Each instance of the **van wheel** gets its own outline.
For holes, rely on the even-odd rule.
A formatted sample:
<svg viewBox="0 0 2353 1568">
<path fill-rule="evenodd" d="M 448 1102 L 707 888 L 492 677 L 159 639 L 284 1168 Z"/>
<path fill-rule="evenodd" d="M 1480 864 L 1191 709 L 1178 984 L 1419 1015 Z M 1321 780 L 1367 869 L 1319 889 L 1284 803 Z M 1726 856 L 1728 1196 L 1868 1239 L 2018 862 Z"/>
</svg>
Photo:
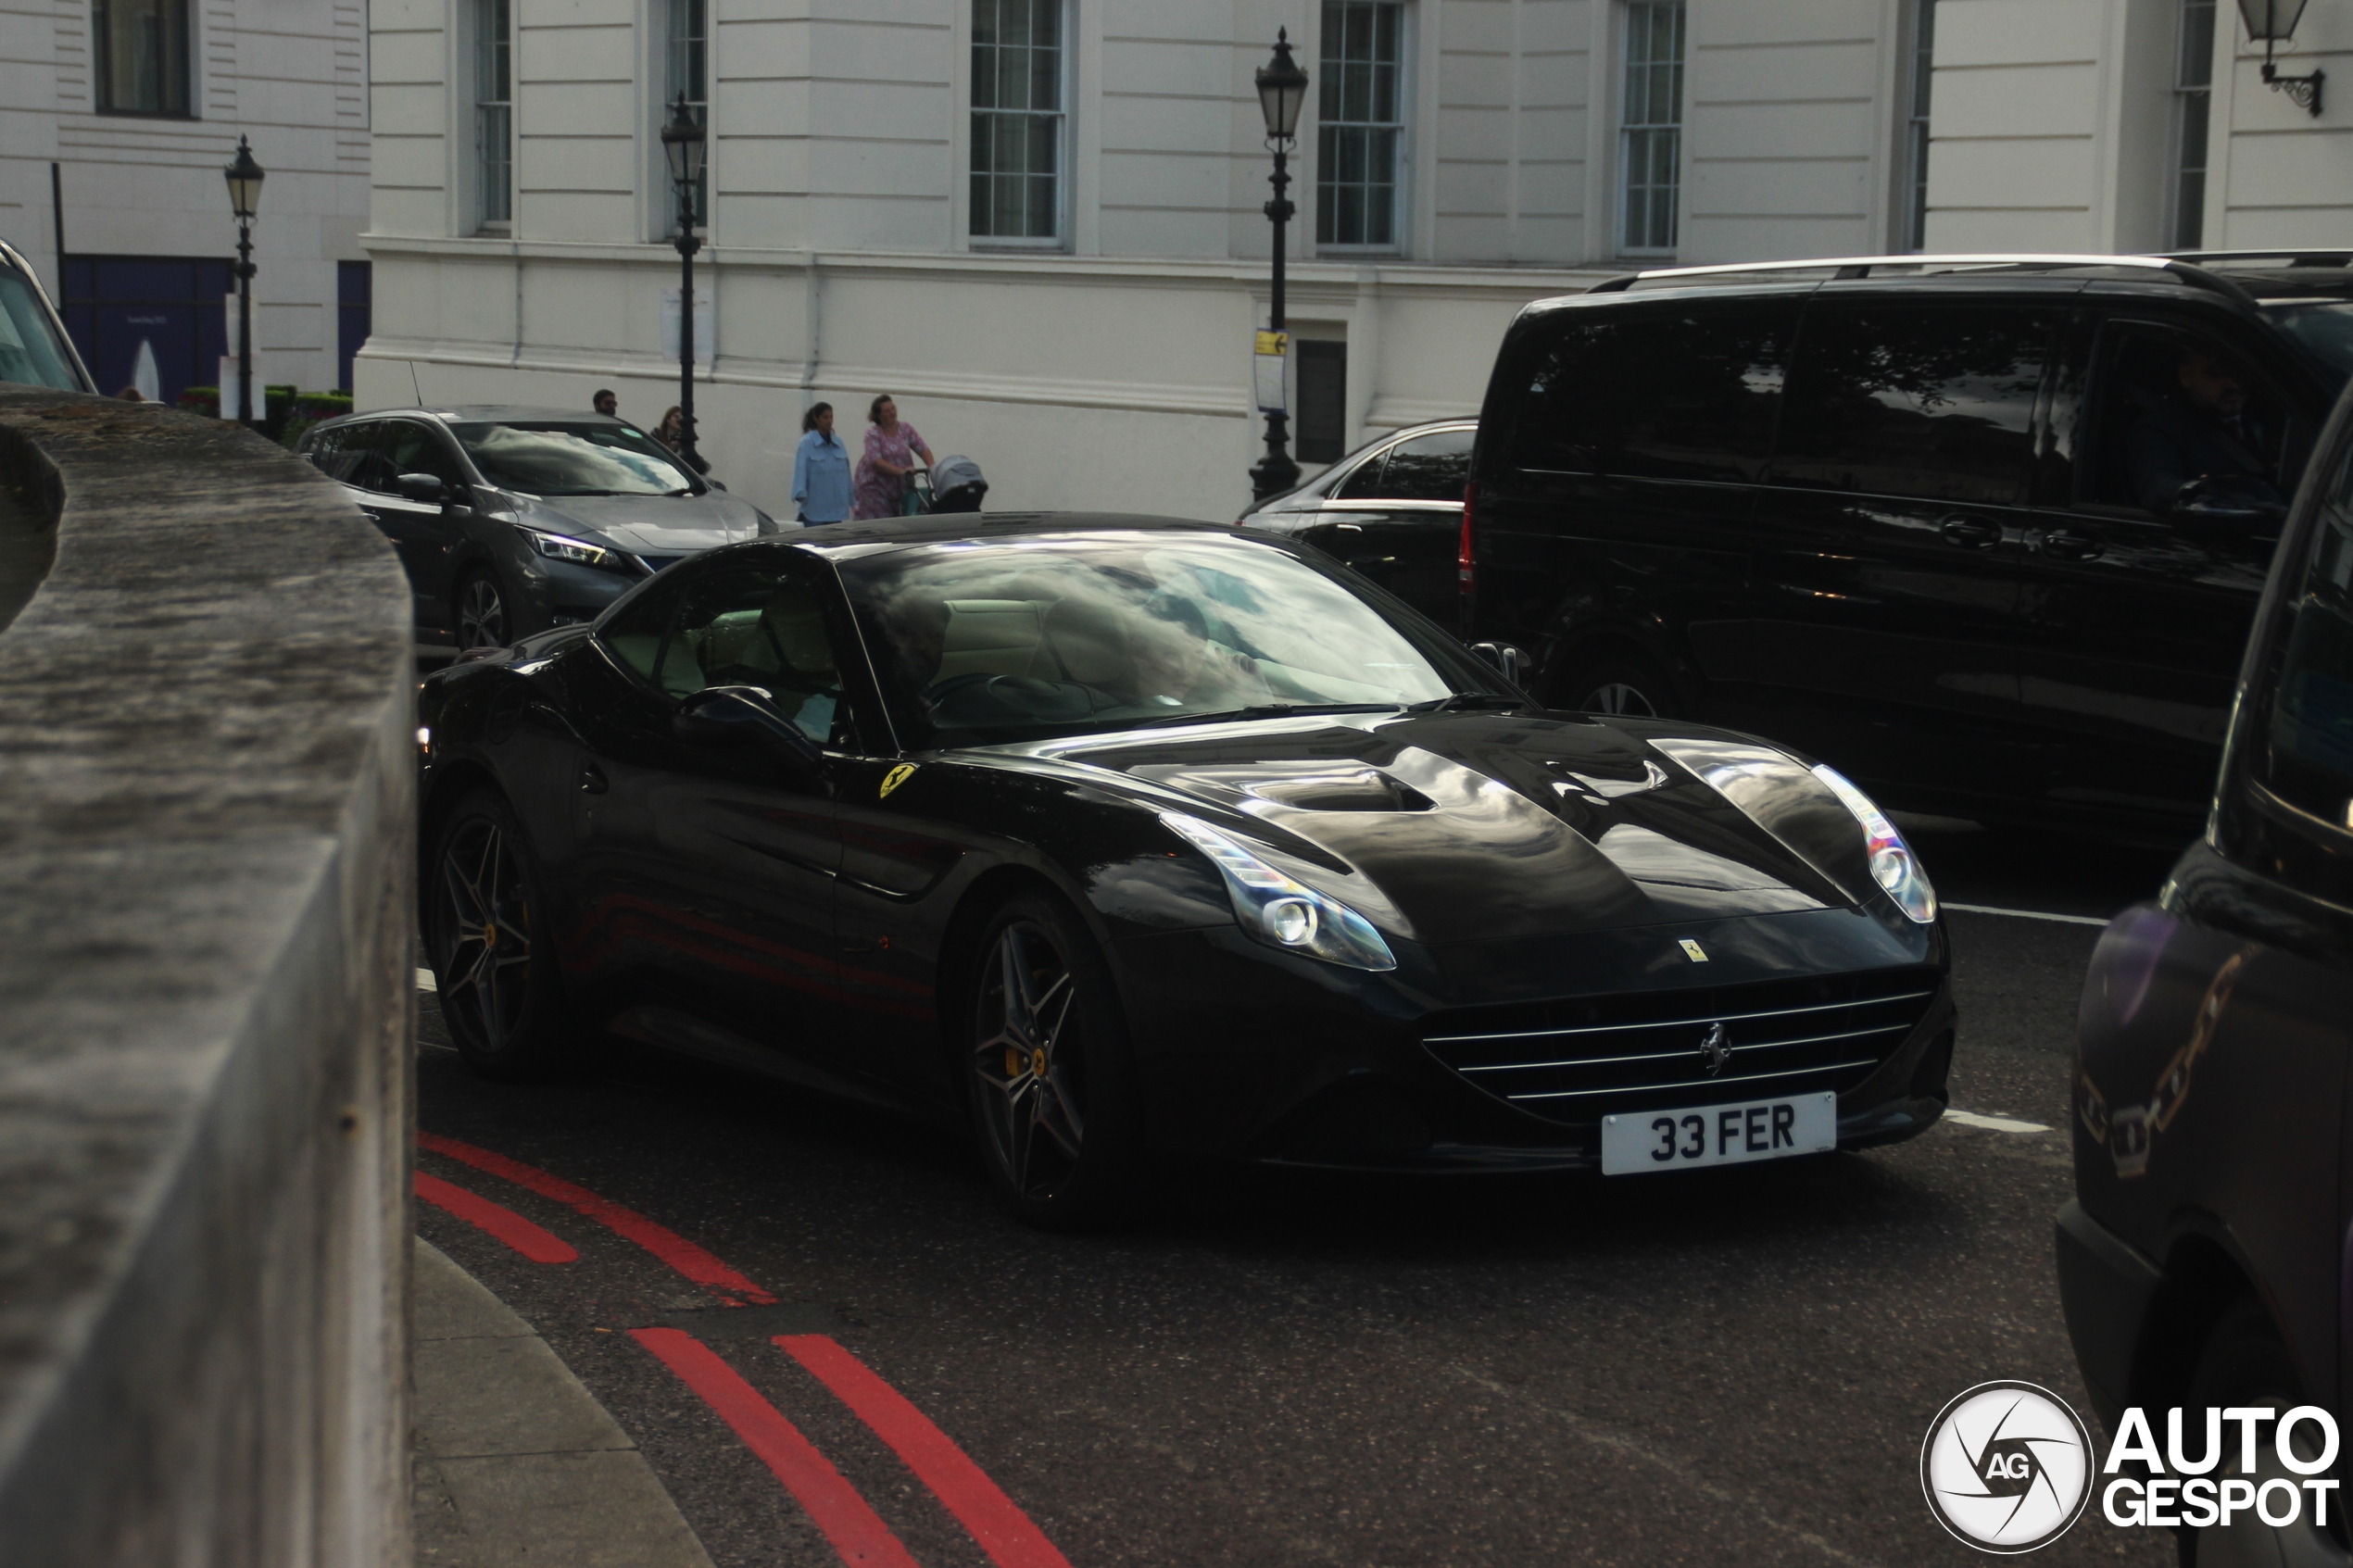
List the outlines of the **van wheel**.
<svg viewBox="0 0 2353 1568">
<path fill-rule="evenodd" d="M 1667 674 L 1646 661 L 1629 658 L 1610 658 L 1572 673 L 1557 686 L 1568 700 L 1554 705 L 1569 710 L 1640 718 L 1668 718 L 1680 716 L 1680 706 Z"/>
<path fill-rule="evenodd" d="M 1028 892 L 1007 900 L 984 927 L 970 990 L 966 1082 L 976 1137 L 993 1184 L 1008 1208 L 1025 1223 L 1053 1230 L 1098 1223 L 1124 1208 L 1133 1190 L 1142 1127 L 1124 1017 L 1108 968 L 1076 912 L 1051 896 Z"/>
<path fill-rule="evenodd" d="M 2185 1444 L 2202 1444 L 2207 1409 L 2259 1406 L 2282 1412 L 2307 1401 L 2296 1392 L 2299 1382 L 2291 1354 L 2259 1300 L 2245 1297 L 2222 1315 L 2199 1355 L 2183 1412 Z M 2175 1537 L 2182 1568 L 2345 1568 L 2347 1554 L 2328 1529 L 2313 1525 L 2309 1505 L 2291 1524 L 2273 1528 L 2252 1512 L 2240 1513 L 2226 1526 L 2182 1527 Z M 2217 1479 L 2244 1478 L 2260 1489 L 2268 1479 L 2300 1480 L 2279 1462 L 2270 1423 L 2259 1425 L 2256 1469 L 2243 1471 L 2237 1424 L 2224 1423 L 2225 1458 L 2213 1473 Z M 2291 1442 L 2307 1462 L 2319 1456 L 2318 1433 L 2310 1423 L 2300 1423 Z"/>
</svg>

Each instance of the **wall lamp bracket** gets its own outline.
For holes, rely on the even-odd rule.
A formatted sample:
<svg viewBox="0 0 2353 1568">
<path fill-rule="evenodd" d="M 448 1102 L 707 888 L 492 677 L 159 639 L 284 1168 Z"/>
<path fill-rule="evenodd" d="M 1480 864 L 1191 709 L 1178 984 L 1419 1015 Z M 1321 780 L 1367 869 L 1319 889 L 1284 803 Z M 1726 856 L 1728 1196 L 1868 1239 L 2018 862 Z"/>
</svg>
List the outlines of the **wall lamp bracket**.
<svg viewBox="0 0 2353 1568">
<path fill-rule="evenodd" d="M 2286 75 L 2278 72 L 2268 57 L 2260 69 L 2261 80 L 2273 90 L 2285 93 L 2291 101 L 2317 119 L 2322 113 L 2322 93 L 2326 71 L 2317 68 L 2306 75 Z"/>
</svg>

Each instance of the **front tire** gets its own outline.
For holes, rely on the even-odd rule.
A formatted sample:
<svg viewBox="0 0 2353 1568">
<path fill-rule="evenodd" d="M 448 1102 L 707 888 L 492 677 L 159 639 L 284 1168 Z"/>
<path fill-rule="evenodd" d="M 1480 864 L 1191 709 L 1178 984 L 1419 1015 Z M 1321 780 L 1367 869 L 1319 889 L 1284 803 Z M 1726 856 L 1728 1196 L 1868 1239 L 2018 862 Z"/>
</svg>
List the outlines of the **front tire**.
<svg viewBox="0 0 2353 1568">
<path fill-rule="evenodd" d="M 470 1068 L 489 1078 L 516 1081 L 546 1075 L 558 1059 L 563 1016 L 560 978 L 547 929 L 547 907 L 535 861 L 511 809 L 494 790 L 478 789 L 444 817 L 436 833 L 424 891 L 426 957 L 434 974 L 440 1009 L 458 1049 Z"/>
<path fill-rule="evenodd" d="M 514 608 L 496 574 L 478 569 L 459 579 L 453 595 L 453 622 L 459 650 L 503 647 L 511 645 L 515 633 Z"/>
<path fill-rule="evenodd" d="M 1017 896 L 1000 908 L 982 929 L 969 997 L 965 1076 L 977 1143 L 998 1194 L 1018 1219 L 1044 1228 L 1073 1228 L 1101 1222 L 1132 1198 L 1142 1128 L 1125 1021 L 1107 966 L 1077 913 L 1057 898 L 1035 893 Z"/>
<path fill-rule="evenodd" d="M 2222 1315 L 2199 1355 L 2183 1413 L 2186 1444 L 2202 1444 L 2208 1408 L 2268 1407 L 2281 1412 L 2307 1402 L 2297 1391 L 2300 1383 L 2291 1353 L 2259 1299 L 2245 1297 Z M 2251 1512 L 2239 1513 L 2227 1527 L 2182 1528 L 2175 1537 L 2182 1568 L 2347 1568 L 2348 1556 L 2328 1529 L 2313 1525 L 2309 1502 L 2293 1524 L 2273 1528 Z M 2279 1462 L 2271 1424 L 2258 1427 L 2257 1468 L 2242 1472 L 2238 1425 L 2224 1422 L 2225 1458 L 2213 1473 L 2215 1478 L 2244 1478 L 2259 1488 L 2270 1479 L 2300 1480 Z M 2318 1456 L 2303 1443 L 2314 1436 L 2309 1424 L 2300 1424 L 2296 1436 L 2305 1461 Z"/>
</svg>

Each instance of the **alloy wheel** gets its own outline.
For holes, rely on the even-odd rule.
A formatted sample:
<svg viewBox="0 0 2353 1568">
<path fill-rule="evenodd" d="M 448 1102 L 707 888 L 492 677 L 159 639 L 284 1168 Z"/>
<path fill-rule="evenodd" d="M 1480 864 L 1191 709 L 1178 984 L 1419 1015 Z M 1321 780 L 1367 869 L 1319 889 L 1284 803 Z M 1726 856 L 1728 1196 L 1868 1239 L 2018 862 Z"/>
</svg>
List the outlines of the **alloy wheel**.
<svg viewBox="0 0 2353 1568">
<path fill-rule="evenodd" d="M 448 837 L 438 870 L 441 921 L 436 922 L 434 964 L 442 1009 L 470 1032 L 488 1053 L 501 1053 L 516 1036 L 530 1001 L 531 926 L 529 903 L 521 868 L 505 831 L 496 822 L 478 816 L 461 823 Z"/>
<path fill-rule="evenodd" d="M 1648 718 L 1658 716 L 1655 706 L 1639 687 L 1621 682 L 1610 682 L 1598 686 L 1578 706 L 1584 711 Z"/>
<path fill-rule="evenodd" d="M 499 587 L 493 578 L 475 574 L 460 585 L 458 603 L 459 645 L 461 649 L 506 646 L 509 639 L 508 613 Z"/>
<path fill-rule="evenodd" d="M 973 1069 L 979 1089 L 981 1120 L 993 1154 L 1013 1190 L 1023 1198 L 1046 1198 L 1067 1180 L 1077 1165 L 1083 1146 L 1085 1090 L 1074 976 L 1047 930 L 1032 922 L 1015 921 L 1001 927 L 986 958 L 976 1006 Z"/>
</svg>

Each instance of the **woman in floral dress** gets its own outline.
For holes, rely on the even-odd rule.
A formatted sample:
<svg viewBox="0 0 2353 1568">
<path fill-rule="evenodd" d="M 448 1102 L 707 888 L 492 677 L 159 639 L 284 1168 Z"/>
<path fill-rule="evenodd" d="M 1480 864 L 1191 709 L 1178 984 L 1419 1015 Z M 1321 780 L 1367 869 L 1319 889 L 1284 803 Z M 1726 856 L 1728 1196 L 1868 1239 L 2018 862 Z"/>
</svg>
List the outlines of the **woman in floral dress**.
<svg viewBox="0 0 2353 1568">
<path fill-rule="evenodd" d="M 864 436 L 863 455 L 856 468 L 853 519 L 866 519 L 899 516 L 912 473 L 933 465 L 933 455 L 914 428 L 900 421 L 893 399 L 887 394 L 875 398 L 870 408 L 871 424 Z"/>
</svg>

